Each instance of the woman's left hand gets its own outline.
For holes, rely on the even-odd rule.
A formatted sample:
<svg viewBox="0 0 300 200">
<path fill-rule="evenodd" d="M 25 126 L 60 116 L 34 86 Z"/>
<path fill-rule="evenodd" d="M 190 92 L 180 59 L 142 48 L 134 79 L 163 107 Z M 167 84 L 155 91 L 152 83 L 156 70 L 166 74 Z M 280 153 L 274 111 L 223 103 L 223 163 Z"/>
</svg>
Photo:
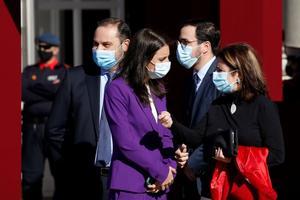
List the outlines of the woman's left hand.
<svg viewBox="0 0 300 200">
<path fill-rule="evenodd" d="M 226 158 L 223 153 L 221 148 L 219 146 L 215 151 L 215 155 L 214 159 L 215 159 L 222 162 L 226 163 L 230 163 L 231 162 L 231 158 Z"/>
<path fill-rule="evenodd" d="M 155 182 L 157 183 L 147 185 L 147 192 L 150 193 L 157 193 L 161 190 L 161 186 L 159 182 Z"/>
</svg>

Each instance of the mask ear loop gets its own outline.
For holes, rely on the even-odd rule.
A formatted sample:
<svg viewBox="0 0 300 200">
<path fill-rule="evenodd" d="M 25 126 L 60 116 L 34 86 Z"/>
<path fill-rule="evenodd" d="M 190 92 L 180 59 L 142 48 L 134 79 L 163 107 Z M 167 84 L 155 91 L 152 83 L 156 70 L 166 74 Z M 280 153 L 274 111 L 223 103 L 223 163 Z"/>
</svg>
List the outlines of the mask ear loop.
<svg viewBox="0 0 300 200">
<path fill-rule="evenodd" d="M 240 84 L 241 81 L 239 77 L 235 80 L 237 81 L 234 83 L 235 85 L 235 83 Z M 228 73 L 233 73 L 238 71 L 240 70 L 236 69 L 231 71 Z"/>
<path fill-rule="evenodd" d="M 233 86 L 239 84 L 240 84 L 241 81 L 240 78 L 237 78 L 235 82 L 230 84 Z M 235 71 L 231 71 L 234 72 L 239 70 L 233 70 Z M 237 85 L 236 87 L 238 87 Z"/>
<path fill-rule="evenodd" d="M 203 52 L 201 52 L 199 56 L 195 58 L 197 58 L 197 61 L 195 62 L 199 62 L 198 61 L 203 54 Z M 202 44 L 205 42 L 203 42 L 199 44 L 195 47 L 194 48 L 198 47 Z"/>
<path fill-rule="evenodd" d="M 152 61 L 152 59 L 149 63 L 153 64 L 154 66 L 154 72 L 156 70 L 156 66 Z M 151 72 L 151 70 L 149 70 L 148 65 L 147 63 L 146 69 Z"/>
<path fill-rule="evenodd" d="M 123 41 L 118 48 L 122 47 L 121 48 L 122 54 L 118 60 L 116 62 L 115 67 L 118 63 L 119 65 L 119 63 L 123 58 L 125 54 L 123 49 L 122 48 Z"/>
</svg>

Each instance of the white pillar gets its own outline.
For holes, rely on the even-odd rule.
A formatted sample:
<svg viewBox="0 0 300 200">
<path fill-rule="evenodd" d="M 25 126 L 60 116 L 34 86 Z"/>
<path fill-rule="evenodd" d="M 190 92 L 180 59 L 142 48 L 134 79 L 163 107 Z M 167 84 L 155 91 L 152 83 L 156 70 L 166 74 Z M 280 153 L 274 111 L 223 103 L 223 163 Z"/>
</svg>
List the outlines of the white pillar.
<svg viewBox="0 0 300 200">
<path fill-rule="evenodd" d="M 300 47 L 300 25 L 299 21 L 300 17 L 300 1 L 298 0 L 285 0 L 287 1 L 283 1 L 284 5 L 284 20 L 285 40 L 285 44 L 288 48 L 287 49 L 287 54 L 289 55 L 297 53 L 297 52 L 294 51 L 298 51 L 298 54 L 300 53 L 299 49 Z"/>
<path fill-rule="evenodd" d="M 35 10 L 34 4 L 34 0 L 27 0 L 25 1 L 26 23 L 26 43 L 27 59 L 27 63 L 24 63 L 24 65 L 34 64 L 36 62 L 35 59 L 35 18 L 34 12 Z"/>
<path fill-rule="evenodd" d="M 60 17 L 59 15 L 60 13 L 58 9 L 51 9 L 50 12 L 50 27 L 51 33 L 59 37 L 60 37 Z"/>
<path fill-rule="evenodd" d="M 123 20 L 125 20 L 125 9 L 124 0 L 111 0 L 112 4 L 112 6 L 110 10 L 111 13 L 111 17 L 115 17 L 119 18 Z"/>
<path fill-rule="evenodd" d="M 79 9 L 74 9 L 73 12 L 73 56 L 74 66 L 77 66 L 82 64 L 82 23 L 81 10 Z"/>
</svg>

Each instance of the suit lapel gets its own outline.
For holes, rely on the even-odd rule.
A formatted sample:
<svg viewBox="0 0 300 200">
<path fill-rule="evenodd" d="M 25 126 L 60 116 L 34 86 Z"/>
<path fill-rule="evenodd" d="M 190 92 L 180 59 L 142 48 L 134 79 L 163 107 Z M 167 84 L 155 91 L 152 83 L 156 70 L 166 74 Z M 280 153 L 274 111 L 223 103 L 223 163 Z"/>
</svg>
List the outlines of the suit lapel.
<svg viewBox="0 0 300 200">
<path fill-rule="evenodd" d="M 212 74 L 215 70 L 217 65 L 217 59 L 215 59 L 213 63 L 211 65 L 203 79 L 203 80 L 195 96 L 195 99 L 193 103 L 191 116 L 190 127 L 194 122 L 196 113 L 199 108 L 197 107 L 199 107 L 201 103 L 201 99 L 203 98 L 203 92 L 206 88 L 207 84 L 211 82 L 212 80 Z"/>
<path fill-rule="evenodd" d="M 99 121 L 100 103 L 100 98 L 99 100 L 100 94 L 100 77 L 98 76 L 94 76 L 86 75 L 86 84 L 88 92 L 89 99 L 91 112 L 95 130 L 96 136 L 97 139 L 99 135 Z"/>
<path fill-rule="evenodd" d="M 194 101 L 196 97 L 195 90 L 195 85 L 193 81 L 193 76 L 191 76 L 189 81 L 188 84 L 188 90 L 189 88 L 188 95 L 188 108 L 192 109 Z M 191 117 L 191 115 L 188 116 Z"/>
<path fill-rule="evenodd" d="M 153 116 L 150 106 L 148 104 L 147 106 L 142 104 L 138 97 L 139 96 L 137 96 L 134 94 L 141 109 L 144 113 L 149 122 L 153 129 L 157 131 L 157 124 Z M 155 101 L 154 99 L 154 103 L 155 105 Z"/>
</svg>

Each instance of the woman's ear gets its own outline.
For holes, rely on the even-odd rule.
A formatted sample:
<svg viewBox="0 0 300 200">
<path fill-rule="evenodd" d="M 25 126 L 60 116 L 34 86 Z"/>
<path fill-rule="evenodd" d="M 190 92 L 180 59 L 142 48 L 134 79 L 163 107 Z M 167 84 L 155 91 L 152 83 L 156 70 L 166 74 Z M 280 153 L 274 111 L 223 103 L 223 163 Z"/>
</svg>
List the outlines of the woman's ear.
<svg viewBox="0 0 300 200">
<path fill-rule="evenodd" d="M 153 62 L 150 62 L 146 65 L 146 69 L 149 71 L 154 72 L 155 70 L 155 65 L 151 63 Z"/>
</svg>

